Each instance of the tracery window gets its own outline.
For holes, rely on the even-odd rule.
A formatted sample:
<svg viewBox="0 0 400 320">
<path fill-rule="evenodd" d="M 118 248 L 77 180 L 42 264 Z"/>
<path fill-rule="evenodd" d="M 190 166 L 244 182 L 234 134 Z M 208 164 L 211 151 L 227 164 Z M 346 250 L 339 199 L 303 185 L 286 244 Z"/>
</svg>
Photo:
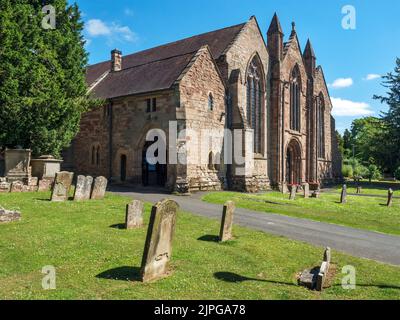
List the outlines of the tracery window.
<svg viewBox="0 0 400 320">
<path fill-rule="evenodd" d="M 301 104 L 300 100 L 301 88 L 300 74 L 297 65 L 292 72 L 290 86 L 290 130 L 300 131 L 301 127 L 300 125 L 301 109 Z"/>
</svg>

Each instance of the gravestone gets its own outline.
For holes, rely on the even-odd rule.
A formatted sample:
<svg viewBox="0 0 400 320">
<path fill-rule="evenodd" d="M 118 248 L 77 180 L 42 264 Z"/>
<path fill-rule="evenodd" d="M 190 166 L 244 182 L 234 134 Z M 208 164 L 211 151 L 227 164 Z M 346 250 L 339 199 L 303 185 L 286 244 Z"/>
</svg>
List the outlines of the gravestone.
<svg viewBox="0 0 400 320">
<path fill-rule="evenodd" d="M 144 226 L 143 225 L 143 210 L 144 206 L 142 201 L 137 200 L 133 200 L 131 203 L 126 206 L 126 214 L 125 225 L 126 229 L 132 229 L 136 228 Z"/>
<path fill-rule="evenodd" d="M 303 184 L 304 199 L 305 198 L 309 198 L 310 196 L 310 187 L 308 183 L 307 183 Z"/>
<path fill-rule="evenodd" d="M 64 201 L 68 200 L 69 191 L 71 186 L 74 174 L 75 173 L 63 171 L 56 173 L 56 175 L 51 196 L 51 201 Z"/>
<path fill-rule="evenodd" d="M 291 189 L 290 193 L 289 200 L 295 200 L 296 196 L 297 187 L 296 186 L 292 186 Z"/>
<path fill-rule="evenodd" d="M 11 183 L 11 188 L 10 192 L 14 193 L 15 192 L 23 192 L 24 190 L 24 186 L 23 182 L 19 181 L 15 181 Z"/>
<path fill-rule="evenodd" d="M 341 201 L 340 199 L 341 204 L 345 204 L 347 201 L 347 186 L 345 185 L 343 185 L 341 193 Z"/>
<path fill-rule="evenodd" d="M 5 223 L 10 222 L 17 221 L 21 219 L 21 213 L 17 211 L 10 211 L 0 207 L 0 223 Z"/>
<path fill-rule="evenodd" d="M 393 205 L 393 197 L 394 193 L 392 189 L 390 188 L 388 191 L 388 197 L 387 206 L 390 207 Z"/>
<path fill-rule="evenodd" d="M 362 192 L 362 187 L 361 186 L 357 186 L 356 192 L 357 194 L 361 194 Z"/>
<path fill-rule="evenodd" d="M 235 206 L 234 202 L 230 201 L 227 201 L 224 206 L 223 208 L 223 212 L 221 222 L 220 233 L 219 238 L 220 242 L 228 241 L 228 240 L 232 239 L 232 235 L 233 215 L 235 210 Z"/>
<path fill-rule="evenodd" d="M 91 176 L 87 176 L 79 175 L 77 179 L 75 191 L 74 196 L 74 201 L 78 201 L 89 200 L 90 198 L 92 187 L 93 182 L 93 178 Z"/>
<path fill-rule="evenodd" d="M 0 185 L 0 193 L 6 193 L 10 192 L 11 186 L 11 184 L 7 182 L 1 182 Z"/>
<path fill-rule="evenodd" d="M 300 285 L 306 286 L 310 289 L 319 291 L 323 290 L 326 278 L 329 271 L 331 260 L 331 250 L 328 246 L 324 252 L 323 261 L 320 267 L 310 268 L 303 271 L 300 275 L 298 280 Z"/>
<path fill-rule="evenodd" d="M 101 200 L 104 198 L 107 186 L 108 181 L 105 177 L 101 176 L 100 176 L 95 179 L 92 191 L 91 196 L 90 198 L 96 200 Z"/>
<path fill-rule="evenodd" d="M 318 191 L 313 191 L 312 195 L 310 196 L 313 198 L 318 198 L 316 199 L 320 198 L 320 192 Z"/>
<path fill-rule="evenodd" d="M 38 187 L 38 191 L 50 191 L 52 188 L 53 181 L 49 179 L 41 179 L 43 180 L 39 180 Z"/>
<path fill-rule="evenodd" d="M 167 275 L 169 262 L 171 258 L 172 250 L 172 243 L 174 235 L 178 205 L 175 201 L 166 199 L 159 202 L 152 207 L 151 215 L 147 233 L 141 267 L 141 278 L 143 282 L 155 280 L 163 277 Z"/>
</svg>

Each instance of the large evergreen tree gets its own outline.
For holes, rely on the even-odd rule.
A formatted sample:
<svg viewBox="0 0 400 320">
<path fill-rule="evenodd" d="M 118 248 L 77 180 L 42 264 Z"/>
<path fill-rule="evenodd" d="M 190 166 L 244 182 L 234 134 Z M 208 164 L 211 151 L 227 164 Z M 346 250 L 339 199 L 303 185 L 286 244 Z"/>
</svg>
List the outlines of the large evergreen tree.
<svg viewBox="0 0 400 320">
<path fill-rule="evenodd" d="M 394 172 L 399 165 L 400 167 L 400 96 L 400 60 L 399 57 L 396 61 L 396 65 L 394 71 L 389 73 L 382 78 L 384 79 L 383 86 L 387 88 L 388 90 L 385 96 L 374 96 L 374 98 L 379 100 L 389 106 L 389 111 L 385 113 L 383 118 L 386 123 L 388 127 L 388 134 L 386 143 L 386 147 L 389 149 L 391 156 L 389 165 L 391 172 Z"/>
<path fill-rule="evenodd" d="M 85 81 L 85 68 L 87 64 L 87 54 L 84 48 L 84 40 L 82 35 L 83 25 L 77 5 L 68 5 L 66 0 L 45 1 L 41 0 L 0 0 L 0 147 L 14 147 L 19 146 L 32 149 L 34 155 L 47 154 L 59 156 L 62 149 L 68 146 L 78 131 L 81 114 L 88 109 L 90 102 L 87 95 L 87 87 Z M 43 29 L 42 21 L 46 14 L 42 13 L 42 6 L 49 3 L 56 8 L 56 29 Z"/>
</svg>

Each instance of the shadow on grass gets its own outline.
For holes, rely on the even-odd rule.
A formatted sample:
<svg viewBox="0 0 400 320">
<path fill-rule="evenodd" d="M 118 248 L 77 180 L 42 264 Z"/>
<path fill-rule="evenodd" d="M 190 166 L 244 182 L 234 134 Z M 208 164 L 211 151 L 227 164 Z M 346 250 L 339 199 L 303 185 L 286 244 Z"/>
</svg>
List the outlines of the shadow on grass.
<svg viewBox="0 0 400 320">
<path fill-rule="evenodd" d="M 356 282 L 356 288 L 359 287 L 368 287 L 382 289 L 395 289 L 400 290 L 400 286 L 395 286 L 383 284 L 357 284 Z M 338 287 L 342 287 L 342 285 L 340 284 L 336 284 L 332 286 Z"/>
<path fill-rule="evenodd" d="M 217 242 L 218 244 L 219 240 L 219 236 L 211 235 L 205 235 L 200 237 L 196 240 L 202 241 L 211 242 Z"/>
<path fill-rule="evenodd" d="M 123 266 L 125 267 L 120 267 L 108 270 L 96 275 L 96 278 L 108 279 L 109 280 L 130 281 L 141 281 L 140 273 L 140 269 L 139 267 L 135 267 Z"/>
<path fill-rule="evenodd" d="M 219 280 L 232 283 L 239 283 L 247 281 L 254 281 L 263 282 L 286 285 L 297 286 L 297 285 L 292 283 L 275 281 L 262 279 L 245 277 L 238 274 L 233 273 L 229 272 L 216 272 L 215 274 L 214 272 L 214 277 Z"/>
<path fill-rule="evenodd" d="M 110 228 L 121 229 L 126 229 L 125 227 L 125 223 L 121 223 L 117 224 L 114 224 L 109 226 Z"/>
</svg>

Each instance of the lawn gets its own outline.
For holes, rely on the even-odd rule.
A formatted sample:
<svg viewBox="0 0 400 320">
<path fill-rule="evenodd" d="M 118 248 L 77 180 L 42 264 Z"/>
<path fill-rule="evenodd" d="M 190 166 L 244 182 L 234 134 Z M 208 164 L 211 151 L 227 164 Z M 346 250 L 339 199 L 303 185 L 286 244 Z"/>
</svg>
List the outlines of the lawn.
<svg viewBox="0 0 400 320">
<path fill-rule="evenodd" d="M 106 200 L 100 201 L 53 203 L 48 201 L 49 193 L 26 193 L 21 194 L 0 194 L 0 205 L 9 209 L 20 209 L 24 218 L 20 221 L 0 225 L 0 299 L 400 299 L 400 268 L 350 256 L 333 251 L 332 259 L 338 270 L 332 286 L 321 293 L 311 291 L 297 285 L 296 273 L 319 264 L 324 249 L 306 244 L 236 226 L 234 230 L 235 240 L 222 245 L 213 241 L 219 230 L 219 222 L 179 211 L 171 266 L 172 276 L 157 282 L 144 284 L 137 281 L 147 228 L 128 230 L 118 228 L 124 222 L 124 211 L 128 198 L 107 194 Z M 357 273 L 357 289 L 347 291 L 341 287 L 341 268 L 346 265 L 355 266 Z M 41 285 L 42 278 L 41 269 L 47 265 L 55 266 L 57 274 L 57 290 L 42 290 Z M 148 223 L 150 205 L 146 204 L 145 219 Z"/>
<path fill-rule="evenodd" d="M 394 192 L 396 196 L 400 197 L 400 182 L 373 181 L 370 183 L 366 180 L 362 180 L 361 182 L 357 183 L 348 180 L 347 185 L 348 193 L 356 193 L 357 184 L 362 187 L 362 194 L 376 195 L 381 196 L 388 196 L 388 189 L 391 188 Z M 342 185 L 333 188 L 336 192 L 342 189 Z"/>
<path fill-rule="evenodd" d="M 202 198 L 205 201 L 218 204 L 222 204 L 229 200 L 234 201 L 238 207 L 264 212 L 273 213 L 302 218 L 325 222 L 396 235 L 400 235 L 400 199 L 394 199 L 394 206 L 389 208 L 385 206 L 386 202 L 386 198 L 380 197 L 373 197 L 347 196 L 347 204 L 340 204 L 340 194 L 339 190 L 334 190 L 328 193 L 322 193 L 319 199 L 312 198 L 306 199 L 300 194 L 297 195 L 296 200 L 290 201 L 288 195 L 277 192 L 270 192 L 255 195 L 231 192 L 224 192 L 210 193 Z M 364 190 L 366 194 L 369 191 Z"/>
</svg>

